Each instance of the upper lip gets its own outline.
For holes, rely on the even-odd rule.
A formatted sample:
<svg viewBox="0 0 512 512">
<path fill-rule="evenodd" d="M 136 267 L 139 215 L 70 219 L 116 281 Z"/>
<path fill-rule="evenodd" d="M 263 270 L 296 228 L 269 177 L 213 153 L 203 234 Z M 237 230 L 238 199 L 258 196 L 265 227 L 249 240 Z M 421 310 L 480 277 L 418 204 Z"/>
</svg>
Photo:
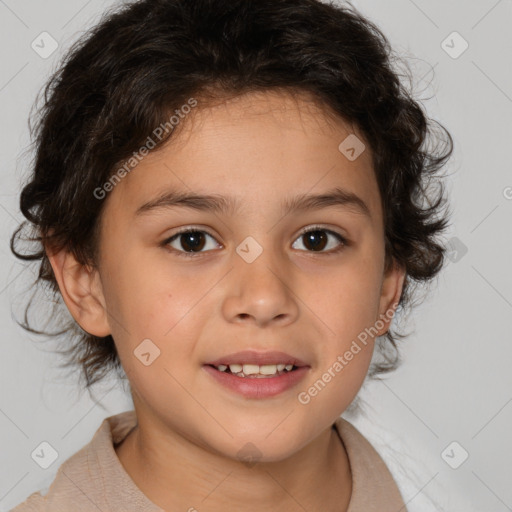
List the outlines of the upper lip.
<svg viewBox="0 0 512 512">
<path fill-rule="evenodd" d="M 294 356 L 281 351 L 267 351 L 263 352 L 251 350 L 246 350 L 226 355 L 205 364 L 216 366 L 222 365 L 239 364 L 271 365 L 276 364 L 292 364 L 297 367 L 308 366 L 305 362 Z"/>
</svg>

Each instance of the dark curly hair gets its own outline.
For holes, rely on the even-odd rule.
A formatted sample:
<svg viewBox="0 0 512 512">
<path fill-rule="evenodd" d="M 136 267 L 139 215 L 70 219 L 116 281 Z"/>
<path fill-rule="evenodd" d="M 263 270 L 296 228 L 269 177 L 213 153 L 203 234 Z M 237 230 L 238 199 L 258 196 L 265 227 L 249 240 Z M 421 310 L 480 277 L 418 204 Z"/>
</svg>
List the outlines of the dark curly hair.
<svg viewBox="0 0 512 512">
<path fill-rule="evenodd" d="M 66 310 L 44 248 L 69 249 L 80 263 L 94 267 L 97 260 L 98 227 L 105 201 L 99 200 L 97 192 L 144 143 L 155 128 L 167 122 L 170 115 L 194 97 L 203 106 L 249 92 L 267 90 L 306 93 L 331 114 L 357 126 L 370 146 L 376 178 L 382 199 L 385 229 L 386 268 L 397 262 L 407 270 L 398 310 L 411 307 L 414 285 L 429 283 L 443 266 L 445 249 L 438 237 L 448 225 L 444 188 L 437 174 L 453 152 L 453 140 L 443 125 L 429 118 L 403 82 L 394 64 L 401 62 L 380 30 L 352 7 L 311 0 L 142 0 L 115 7 L 104 15 L 100 22 L 74 44 L 44 88 L 44 101 L 37 113 L 37 125 L 29 124 L 35 152 L 30 178 L 21 191 L 20 209 L 26 219 L 11 236 L 11 250 L 19 259 L 40 261 L 35 288 L 51 294 L 53 309 L 49 317 L 60 329 L 52 334 L 30 327 L 28 314 L 34 295 L 25 306 L 23 327 L 33 333 L 64 337 L 66 366 L 79 366 L 87 388 L 114 370 L 123 373 L 112 336 L 96 337 L 82 330 Z M 395 339 L 407 336 L 390 330 L 375 346 L 383 357 L 369 369 L 370 378 L 397 368 L 400 358 Z M 37 245 L 33 251 L 21 253 L 15 247 L 19 239 Z M 151 151 L 157 151 L 177 130 L 170 130 Z M 437 185 L 432 195 L 432 181 Z"/>
</svg>

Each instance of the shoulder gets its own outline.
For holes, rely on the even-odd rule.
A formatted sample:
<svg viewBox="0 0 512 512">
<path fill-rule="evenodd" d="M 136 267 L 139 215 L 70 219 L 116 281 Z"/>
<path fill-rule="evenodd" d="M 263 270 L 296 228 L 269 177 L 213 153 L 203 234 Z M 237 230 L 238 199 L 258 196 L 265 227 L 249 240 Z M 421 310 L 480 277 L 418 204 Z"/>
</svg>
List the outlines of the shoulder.
<svg viewBox="0 0 512 512">
<path fill-rule="evenodd" d="M 159 509 L 149 501 L 135 485 L 123 468 L 115 452 L 115 445 L 125 438 L 129 432 L 136 424 L 136 417 L 134 411 L 127 411 L 104 419 L 101 425 L 89 443 L 69 458 L 59 467 L 56 476 L 45 495 L 38 492 L 32 494 L 10 512 L 84 512 L 116 509 L 146 511 L 158 511 Z"/>
<path fill-rule="evenodd" d="M 42 512 L 47 510 L 44 499 L 44 498 L 39 491 L 30 495 L 25 501 L 14 508 L 9 512 Z"/>
<path fill-rule="evenodd" d="M 406 512 L 405 505 L 397 485 L 392 475 L 384 461 L 374 447 L 354 425 L 345 419 L 340 417 L 335 423 L 335 427 L 346 450 L 351 468 L 352 478 L 352 495 L 348 512 L 370 512 L 374 511 L 385 512 L 395 512 L 399 510 Z"/>
</svg>

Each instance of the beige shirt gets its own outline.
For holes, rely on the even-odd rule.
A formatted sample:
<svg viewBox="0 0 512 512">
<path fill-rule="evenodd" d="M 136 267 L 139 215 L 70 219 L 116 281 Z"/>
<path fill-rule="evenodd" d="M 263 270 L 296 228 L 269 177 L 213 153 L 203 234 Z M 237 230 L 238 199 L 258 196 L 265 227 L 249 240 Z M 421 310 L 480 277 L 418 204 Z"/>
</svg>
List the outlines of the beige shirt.
<svg viewBox="0 0 512 512">
<path fill-rule="evenodd" d="M 105 419 L 90 442 L 61 465 L 48 491 L 44 496 L 39 492 L 31 494 L 26 501 L 14 508 L 11 512 L 163 512 L 161 508 L 150 501 L 135 484 L 125 470 L 117 456 L 114 447 L 124 439 L 136 424 L 135 411 L 126 411 Z M 355 427 L 343 418 L 339 418 L 334 424 L 347 452 L 352 472 L 352 493 L 348 512 L 407 512 L 399 490 L 385 463 L 373 447 Z"/>
</svg>

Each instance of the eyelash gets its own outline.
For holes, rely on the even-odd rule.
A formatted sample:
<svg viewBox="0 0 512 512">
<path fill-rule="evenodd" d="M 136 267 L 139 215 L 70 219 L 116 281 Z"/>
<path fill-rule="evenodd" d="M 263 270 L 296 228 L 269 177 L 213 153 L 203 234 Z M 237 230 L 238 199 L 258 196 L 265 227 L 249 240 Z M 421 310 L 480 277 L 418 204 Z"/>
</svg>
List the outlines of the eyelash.
<svg viewBox="0 0 512 512">
<path fill-rule="evenodd" d="M 332 235 L 342 244 L 336 249 L 328 251 L 302 251 L 317 254 L 333 255 L 342 251 L 345 247 L 351 245 L 345 237 L 338 233 L 320 226 L 313 225 L 313 226 L 306 228 L 300 232 L 296 239 L 298 239 L 308 233 L 316 231 L 323 231 Z M 162 247 L 169 249 L 169 244 L 181 235 L 189 233 L 205 233 L 213 239 L 216 238 L 208 232 L 202 229 L 187 227 L 175 233 L 172 237 L 168 238 L 161 243 Z M 188 258 L 194 258 L 210 251 L 196 252 L 188 252 L 170 248 L 171 251 L 177 253 L 178 256 Z"/>
</svg>

